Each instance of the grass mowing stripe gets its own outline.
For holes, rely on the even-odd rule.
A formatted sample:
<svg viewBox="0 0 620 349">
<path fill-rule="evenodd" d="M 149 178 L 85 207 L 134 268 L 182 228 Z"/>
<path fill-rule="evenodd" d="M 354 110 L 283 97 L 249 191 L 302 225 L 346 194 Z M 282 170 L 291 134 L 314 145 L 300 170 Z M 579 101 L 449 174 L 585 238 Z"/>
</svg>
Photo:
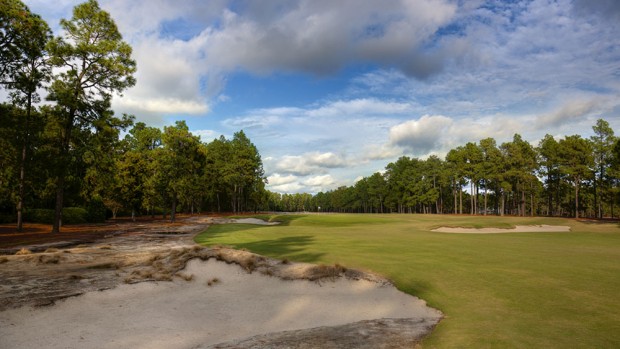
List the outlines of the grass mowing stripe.
<svg viewBox="0 0 620 349">
<path fill-rule="evenodd" d="M 205 245 L 226 244 L 274 257 L 307 262 L 331 264 L 339 263 L 349 267 L 375 271 L 392 279 L 401 290 L 424 299 L 445 313 L 446 318 L 423 344 L 425 348 L 475 347 L 480 348 L 615 348 L 620 346 L 620 298 L 616 295 L 620 288 L 620 228 L 618 224 L 580 221 L 556 218 L 477 217 L 466 216 L 404 215 L 300 215 L 270 217 L 274 220 L 284 220 L 285 224 L 278 226 L 214 225 L 195 239 Z M 542 224 L 571 226 L 571 233 L 458 234 L 432 233 L 430 229 L 441 226 L 487 227 L 504 227 Z"/>
</svg>

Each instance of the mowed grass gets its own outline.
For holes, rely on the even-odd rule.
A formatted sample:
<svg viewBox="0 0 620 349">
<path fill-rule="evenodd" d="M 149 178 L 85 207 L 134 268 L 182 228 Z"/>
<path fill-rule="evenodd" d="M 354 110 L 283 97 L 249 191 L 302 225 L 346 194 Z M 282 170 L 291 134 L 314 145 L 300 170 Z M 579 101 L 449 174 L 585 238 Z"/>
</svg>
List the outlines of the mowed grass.
<svg viewBox="0 0 620 349">
<path fill-rule="evenodd" d="M 620 348 L 620 228 L 618 223 L 602 223 L 553 218 L 534 218 L 415 215 L 284 215 L 270 218 L 284 222 L 278 226 L 260 226 L 240 224 L 215 225 L 195 238 L 197 242 L 207 245 L 222 244 L 247 249 L 260 254 L 297 261 L 330 264 L 339 263 L 348 267 L 372 271 L 388 277 L 403 291 L 421 298 L 444 313 L 445 317 L 423 344 L 423 348 Z M 567 233 L 452 234 L 430 232 L 433 228 L 441 226 L 478 227 L 505 227 L 536 224 L 569 225 L 572 231 Z"/>
</svg>

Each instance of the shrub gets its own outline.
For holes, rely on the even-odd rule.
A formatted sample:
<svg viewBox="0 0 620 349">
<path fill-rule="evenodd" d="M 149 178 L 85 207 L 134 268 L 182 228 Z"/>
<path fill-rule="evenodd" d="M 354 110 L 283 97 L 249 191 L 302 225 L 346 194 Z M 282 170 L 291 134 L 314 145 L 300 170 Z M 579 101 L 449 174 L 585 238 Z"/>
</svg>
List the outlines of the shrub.
<svg viewBox="0 0 620 349">
<path fill-rule="evenodd" d="M 16 220 L 17 216 L 18 215 L 14 214 L 0 213 L 0 224 L 15 223 L 17 219 Z"/>
<path fill-rule="evenodd" d="M 76 207 L 68 207 L 63 209 L 62 214 L 62 224 L 80 224 L 88 222 L 88 214 L 87 210 L 82 208 Z"/>
<path fill-rule="evenodd" d="M 63 208 L 62 215 L 62 224 L 80 224 L 88 222 L 88 214 L 87 210 L 82 208 L 76 207 L 69 207 Z M 52 224 L 54 220 L 55 211 L 52 209 L 30 209 L 25 212 L 25 221 L 33 223 L 37 223 Z"/>
<path fill-rule="evenodd" d="M 29 222 L 35 223 L 39 223 L 52 224 L 54 219 L 54 210 L 50 209 L 28 209 L 25 213 L 25 220 Z"/>
<path fill-rule="evenodd" d="M 91 199 L 88 204 L 86 208 L 87 214 L 87 218 L 88 222 L 93 223 L 101 223 L 105 222 L 106 218 L 106 208 L 101 198 L 97 196 Z"/>
</svg>

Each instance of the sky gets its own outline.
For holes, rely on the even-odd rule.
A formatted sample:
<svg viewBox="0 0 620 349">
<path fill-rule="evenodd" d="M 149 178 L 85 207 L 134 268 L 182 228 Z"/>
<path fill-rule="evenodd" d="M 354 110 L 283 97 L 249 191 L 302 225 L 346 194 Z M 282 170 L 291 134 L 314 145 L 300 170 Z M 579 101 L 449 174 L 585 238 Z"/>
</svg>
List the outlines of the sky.
<svg viewBox="0 0 620 349">
<path fill-rule="evenodd" d="M 442 157 L 452 148 L 492 136 L 499 143 L 510 141 L 516 132 L 534 145 L 547 133 L 559 138 L 576 133 L 588 138 L 597 119 L 604 118 L 620 136 L 620 0 L 543 0 L 521 1 L 445 0 L 292 0 L 99 0 L 100 6 L 111 14 L 137 62 L 136 85 L 113 99 L 115 114 L 129 113 L 151 126 L 162 127 L 185 119 L 191 131 L 205 142 L 243 130 L 260 151 L 271 191 L 288 193 L 328 191 L 379 171 L 402 156 L 425 158 L 433 154 Z M 73 7 L 81 1 L 65 0 L 25 0 L 31 11 L 42 16 L 59 36 L 59 19 L 70 19 Z"/>
</svg>

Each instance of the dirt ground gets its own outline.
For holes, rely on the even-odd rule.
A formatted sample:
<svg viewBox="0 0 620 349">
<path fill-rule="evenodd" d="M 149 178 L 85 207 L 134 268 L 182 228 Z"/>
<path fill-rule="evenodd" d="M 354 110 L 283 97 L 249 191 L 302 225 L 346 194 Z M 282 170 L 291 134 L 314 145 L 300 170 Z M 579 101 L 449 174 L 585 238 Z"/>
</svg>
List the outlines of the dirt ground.
<svg viewBox="0 0 620 349">
<path fill-rule="evenodd" d="M 197 259 L 205 261 L 212 259 L 241 266 L 247 272 L 287 280 L 307 280 L 314 281 L 343 279 L 368 281 L 381 287 L 394 288 L 389 281 L 379 276 L 337 266 L 316 265 L 275 260 L 247 252 L 222 247 L 207 248 L 194 244 L 193 237 L 211 224 L 227 223 L 228 219 L 221 217 L 195 216 L 181 216 L 175 224 L 159 219 L 121 220 L 111 221 L 104 224 L 65 226 L 61 234 L 50 234 L 51 226 L 28 224 L 24 232 L 16 233 L 14 226 L 0 225 L 0 323 L 10 313 L 31 307 L 50 306 L 61 300 L 95 291 L 115 289 L 120 285 L 131 285 L 147 281 L 192 282 L 194 275 L 184 270 L 189 261 Z M 431 331 L 441 318 L 441 312 L 425 307 L 422 301 L 419 308 L 428 315 L 409 319 L 404 318 L 396 319 L 382 318 L 336 326 L 322 326 L 285 332 L 273 331 L 249 338 L 241 337 L 234 341 L 199 347 L 238 348 L 309 348 L 314 347 L 337 348 L 389 348 L 412 347 Z"/>
</svg>

